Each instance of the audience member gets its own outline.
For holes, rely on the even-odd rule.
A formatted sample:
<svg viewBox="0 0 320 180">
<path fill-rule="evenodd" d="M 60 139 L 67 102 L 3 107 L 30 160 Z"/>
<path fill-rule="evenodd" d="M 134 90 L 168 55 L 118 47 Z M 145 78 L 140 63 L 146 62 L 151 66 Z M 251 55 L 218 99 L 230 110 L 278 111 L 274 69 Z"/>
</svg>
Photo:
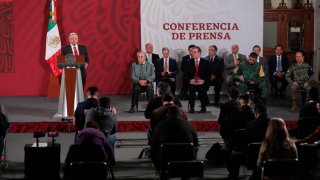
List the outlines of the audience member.
<svg viewBox="0 0 320 180">
<path fill-rule="evenodd" d="M 267 69 L 268 71 L 267 66 L 267 62 L 264 58 L 260 56 L 261 48 L 259 45 L 254 45 L 252 49 L 252 51 L 256 53 L 257 54 L 257 58 L 256 62 L 258 62 L 263 68 L 263 70 L 265 74 L 266 77 L 267 75 Z"/>
<path fill-rule="evenodd" d="M 285 77 L 288 83 L 291 84 L 291 105 L 290 112 L 297 112 L 298 109 L 296 100 L 297 96 L 297 90 L 301 89 L 307 91 L 307 92 L 311 89 L 310 82 L 310 78 L 313 74 L 313 71 L 311 66 L 305 62 L 304 61 L 304 55 L 302 51 L 297 51 L 295 56 L 296 62 L 291 65 L 286 73 Z"/>
<path fill-rule="evenodd" d="M 85 114 L 90 108 L 94 108 L 98 106 L 98 98 L 99 92 L 97 87 L 93 86 L 91 87 L 89 87 L 87 91 L 87 98 L 85 101 L 78 103 L 78 104 L 74 113 L 73 123 L 76 127 L 76 136 L 78 132 L 84 128 L 85 122 Z"/>
<path fill-rule="evenodd" d="M 210 86 L 214 86 L 214 94 L 215 92 L 214 99 L 214 105 L 220 105 L 220 93 L 223 81 L 224 63 L 224 62 L 223 58 L 219 57 L 217 54 L 218 49 L 217 46 L 213 45 L 209 46 L 209 53 L 207 57 L 205 57 L 209 62 L 209 67 L 210 79 L 209 77 L 207 92 Z M 209 104 L 209 99 L 208 102 Z"/>
<path fill-rule="evenodd" d="M 228 142 L 233 135 L 234 133 L 234 129 L 232 125 L 235 121 L 237 121 L 239 110 L 240 105 L 238 100 L 239 96 L 239 92 L 236 86 L 229 88 L 229 95 L 228 93 L 229 100 L 225 103 L 221 104 L 220 109 L 220 113 L 218 118 L 218 122 L 220 126 L 220 131 L 219 129 L 220 134 L 223 139 L 224 143 Z"/>
<path fill-rule="evenodd" d="M 143 51 L 138 51 L 137 54 L 138 62 L 136 62 L 132 63 L 131 76 L 133 83 L 131 107 L 129 111 L 130 113 L 134 113 L 137 109 L 138 103 L 138 99 L 139 95 L 142 91 L 146 91 L 149 102 L 153 99 L 154 93 L 153 87 L 153 83 L 155 76 L 154 65 L 148 61 L 146 61 L 146 55 Z"/>
<path fill-rule="evenodd" d="M 200 47 L 197 46 L 193 48 L 193 58 L 187 61 L 186 69 L 185 73 L 190 85 L 189 88 L 189 100 L 190 108 L 189 113 L 194 113 L 194 109 L 196 96 L 196 92 L 198 92 L 198 96 L 200 100 L 201 104 L 201 108 L 200 113 L 205 113 L 206 111 L 206 100 L 208 99 L 206 89 L 209 77 L 209 63 L 206 59 L 202 58 L 201 57 L 201 51 Z"/>
<path fill-rule="evenodd" d="M 238 119 L 239 120 L 235 121 L 235 125 L 236 129 L 245 129 L 247 124 L 248 123 L 253 120 L 255 119 L 255 115 L 251 107 L 251 101 L 252 103 L 250 96 L 247 94 L 243 94 L 245 95 L 240 95 L 239 99 L 240 107 Z"/>
<path fill-rule="evenodd" d="M 274 160 L 285 159 L 294 159 L 298 158 L 297 149 L 294 142 L 290 139 L 288 133 L 284 120 L 280 118 L 272 118 L 268 125 L 267 132 L 266 130 L 265 138 L 260 148 L 259 156 L 257 162 L 258 167 L 262 166 L 264 161 L 272 159 Z"/>
<path fill-rule="evenodd" d="M 146 54 L 147 61 L 155 66 L 156 66 L 157 62 L 158 59 L 160 58 L 158 54 L 153 53 L 153 45 L 151 43 L 147 43 L 145 46 Z"/>
<path fill-rule="evenodd" d="M 309 143 L 309 144 L 317 142 L 320 143 L 319 141 L 320 139 L 320 122 L 317 123 L 319 123 L 318 126 L 315 131 L 305 138 L 303 140 L 297 141 L 298 144 L 303 143 Z M 320 101 L 318 101 L 316 105 L 318 113 L 320 114 Z"/>
<path fill-rule="evenodd" d="M 285 73 L 287 72 L 289 65 L 289 60 L 287 56 L 283 55 L 283 46 L 278 44 L 278 45 L 275 46 L 275 55 L 270 56 L 268 62 L 268 67 L 269 77 L 270 83 L 274 93 L 273 94 L 276 99 L 280 93 L 280 98 L 284 98 L 283 92 L 284 93 L 288 84 L 288 83 L 285 77 Z M 281 83 L 281 86 L 279 87 L 278 88 L 278 83 Z"/>
<path fill-rule="evenodd" d="M 266 109 L 265 105 L 261 104 L 257 104 L 254 109 L 255 116 L 255 120 L 248 122 L 246 126 L 246 137 L 245 135 L 246 141 L 247 143 L 256 142 L 262 142 L 264 139 L 265 135 L 270 119 L 267 115 Z"/>
<path fill-rule="evenodd" d="M 156 168 L 159 169 L 160 162 L 159 161 L 160 145 L 166 143 L 193 143 L 195 147 L 198 147 L 198 140 L 197 133 L 195 129 L 192 124 L 181 117 L 179 112 L 179 108 L 175 106 L 171 106 L 168 108 L 167 119 L 159 123 L 156 128 L 154 132 L 152 137 L 151 152 L 151 156 Z"/>
<path fill-rule="evenodd" d="M 196 46 L 192 44 L 188 46 L 188 55 L 186 55 L 182 57 L 181 66 L 181 70 L 183 74 L 182 75 L 182 86 L 179 94 L 179 98 L 183 100 L 187 100 L 188 98 L 189 84 L 189 80 L 188 80 L 186 75 L 187 63 L 188 60 L 192 59 L 193 55 L 193 48 Z"/>
<path fill-rule="evenodd" d="M 256 90 L 258 95 L 258 101 L 262 101 L 260 103 L 266 104 L 267 90 L 265 78 L 265 74 L 263 68 L 260 64 L 256 62 L 257 56 L 256 52 L 251 52 L 248 59 L 240 64 L 237 71 L 235 75 L 235 78 L 239 79 L 240 81 L 239 87 L 241 95 L 245 93 L 249 90 Z"/>
<path fill-rule="evenodd" d="M 115 107 L 111 107 L 111 100 L 107 97 L 101 97 L 99 100 L 99 105 L 97 108 L 93 108 L 88 111 L 86 115 L 86 122 L 93 120 L 97 122 L 98 123 L 100 128 L 99 128 L 107 137 L 112 145 L 114 145 L 116 140 L 116 138 L 115 134 L 117 130 L 117 124 L 116 109 Z"/>
<path fill-rule="evenodd" d="M 243 62 L 247 60 L 247 59 L 245 55 L 239 53 L 239 47 L 237 44 L 233 44 L 231 48 L 231 54 L 225 57 L 224 62 L 224 63 L 226 67 L 226 81 L 228 85 L 228 89 L 229 88 L 234 85 L 234 75 L 237 71 L 238 67 L 242 61 Z"/>
<path fill-rule="evenodd" d="M 6 136 L 8 128 L 9 128 L 9 124 L 8 117 L 5 107 L 2 105 L 0 105 L 0 154 L 2 154 L 4 146 L 4 140 Z M 1 162 L 1 158 L 0 160 Z"/>
<path fill-rule="evenodd" d="M 169 48 L 165 47 L 162 50 L 163 58 L 160 58 L 157 62 L 155 71 L 156 77 L 156 82 L 166 82 L 170 85 L 172 94 L 175 95 L 176 85 L 176 76 L 178 73 L 178 67 L 177 62 L 174 58 L 170 57 L 169 56 L 169 52 L 170 54 Z"/>
</svg>

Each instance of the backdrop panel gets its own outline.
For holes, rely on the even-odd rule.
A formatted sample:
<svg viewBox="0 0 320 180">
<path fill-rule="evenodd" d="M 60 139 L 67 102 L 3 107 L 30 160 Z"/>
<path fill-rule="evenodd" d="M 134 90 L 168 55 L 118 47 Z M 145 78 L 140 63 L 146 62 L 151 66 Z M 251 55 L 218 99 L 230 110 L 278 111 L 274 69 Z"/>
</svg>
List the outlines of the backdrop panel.
<svg viewBox="0 0 320 180">
<path fill-rule="evenodd" d="M 181 56 L 187 53 L 187 48 L 189 44 L 195 44 L 201 47 L 202 51 L 202 56 L 206 56 L 207 52 L 208 46 L 213 44 L 218 45 L 219 53 L 224 55 L 230 52 L 231 45 L 236 43 L 239 44 L 240 52 L 247 55 L 251 52 L 253 45 L 257 44 L 262 46 L 263 38 L 263 1 L 251 0 L 243 0 L 239 1 L 231 0 L 203 0 L 199 1 L 189 0 L 178 0 L 174 1 L 158 0 L 141 0 L 141 32 L 142 36 L 141 43 L 143 47 L 146 42 L 152 42 L 154 45 L 154 51 L 161 54 L 162 47 L 166 46 L 170 48 L 172 56 L 180 60 Z"/>
</svg>

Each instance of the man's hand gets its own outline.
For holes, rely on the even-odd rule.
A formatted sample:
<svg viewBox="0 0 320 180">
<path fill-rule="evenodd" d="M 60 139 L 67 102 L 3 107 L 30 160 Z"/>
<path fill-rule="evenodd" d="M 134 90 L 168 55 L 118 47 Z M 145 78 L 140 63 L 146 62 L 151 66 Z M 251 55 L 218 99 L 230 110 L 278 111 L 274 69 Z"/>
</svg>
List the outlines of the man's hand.
<svg viewBox="0 0 320 180">
<path fill-rule="evenodd" d="M 307 89 L 310 85 L 306 82 L 304 84 L 304 89 Z"/>
<path fill-rule="evenodd" d="M 113 115 L 117 115 L 117 111 L 115 107 L 111 107 L 111 111 Z"/>
<path fill-rule="evenodd" d="M 295 80 L 292 84 L 297 87 L 299 86 L 299 85 Z"/>
<path fill-rule="evenodd" d="M 235 64 L 238 65 L 241 63 L 241 60 L 236 60 Z"/>
<path fill-rule="evenodd" d="M 141 86 L 145 86 L 147 84 L 147 80 L 139 80 L 138 82 Z"/>
<path fill-rule="evenodd" d="M 256 83 L 252 80 L 247 81 L 250 82 L 248 83 L 252 85 Z"/>
<path fill-rule="evenodd" d="M 161 75 L 164 76 L 166 75 L 166 72 L 161 72 Z"/>
<path fill-rule="evenodd" d="M 88 67 L 88 63 L 85 63 L 85 69 Z"/>
<path fill-rule="evenodd" d="M 244 77 L 241 75 L 240 77 L 239 75 L 239 80 L 242 81 L 244 81 Z"/>
<path fill-rule="evenodd" d="M 276 72 L 276 76 L 279 77 L 281 77 L 285 74 L 282 72 Z"/>
</svg>

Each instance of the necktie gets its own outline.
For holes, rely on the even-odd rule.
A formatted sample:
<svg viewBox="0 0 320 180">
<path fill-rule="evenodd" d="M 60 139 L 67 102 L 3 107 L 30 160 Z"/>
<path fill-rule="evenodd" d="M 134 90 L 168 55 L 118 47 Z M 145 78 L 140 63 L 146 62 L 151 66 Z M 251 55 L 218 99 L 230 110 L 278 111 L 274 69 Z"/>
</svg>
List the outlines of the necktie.
<svg viewBox="0 0 320 180">
<path fill-rule="evenodd" d="M 277 64 L 276 71 L 281 72 L 282 70 L 281 60 L 280 56 L 277 56 Z"/>
<path fill-rule="evenodd" d="M 148 54 L 148 60 L 150 63 L 152 59 L 151 58 L 151 54 Z"/>
<path fill-rule="evenodd" d="M 165 62 L 164 71 L 167 72 L 168 72 L 168 59 L 166 57 Z"/>
<path fill-rule="evenodd" d="M 76 46 L 73 46 L 74 54 L 76 56 L 80 55 L 79 54 L 77 50 Z"/>
<path fill-rule="evenodd" d="M 193 79 L 198 80 L 199 77 L 198 76 L 199 63 L 197 59 L 196 61 L 195 68 L 195 78 Z"/>
</svg>

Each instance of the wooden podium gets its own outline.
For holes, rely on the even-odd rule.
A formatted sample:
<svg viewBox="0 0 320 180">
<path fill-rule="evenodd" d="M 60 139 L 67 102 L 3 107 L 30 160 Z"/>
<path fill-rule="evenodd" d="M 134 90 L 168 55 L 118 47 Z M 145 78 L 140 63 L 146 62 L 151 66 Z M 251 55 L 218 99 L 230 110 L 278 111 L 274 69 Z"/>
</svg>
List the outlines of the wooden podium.
<svg viewBox="0 0 320 180">
<path fill-rule="evenodd" d="M 67 56 L 63 56 L 63 55 L 57 57 L 57 62 L 59 67 L 63 69 L 62 74 L 60 89 L 59 101 L 58 106 L 58 110 L 55 116 L 55 118 L 62 118 L 73 117 L 73 114 L 76 107 L 78 103 L 84 100 L 83 88 L 81 76 L 80 67 L 84 66 L 85 64 L 85 57 L 82 55 L 76 56 L 69 54 Z"/>
</svg>

